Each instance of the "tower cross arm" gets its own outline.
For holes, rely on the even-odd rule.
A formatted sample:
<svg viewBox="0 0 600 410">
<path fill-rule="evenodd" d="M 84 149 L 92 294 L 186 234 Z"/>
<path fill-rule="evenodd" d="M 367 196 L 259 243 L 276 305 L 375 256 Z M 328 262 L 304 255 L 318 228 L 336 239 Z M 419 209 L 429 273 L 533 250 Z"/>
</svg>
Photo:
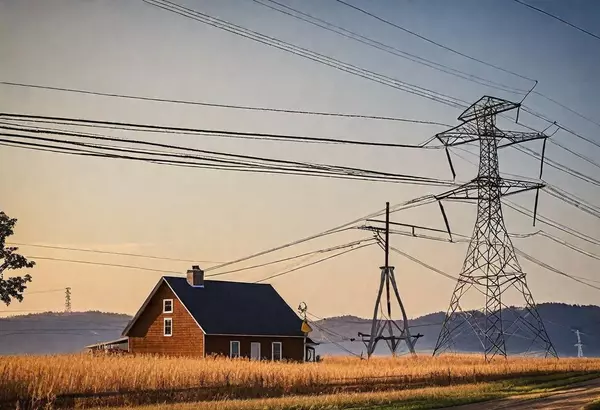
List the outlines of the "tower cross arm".
<svg viewBox="0 0 600 410">
<path fill-rule="evenodd" d="M 530 190 L 539 189 L 543 188 L 545 185 L 539 182 L 513 179 L 497 178 L 493 179 L 484 177 L 478 177 L 473 180 L 466 183 L 456 188 L 435 196 L 436 200 L 469 200 L 490 199 L 481 197 L 481 190 L 479 189 L 481 185 L 489 183 L 497 186 L 501 196 L 508 196 Z"/>
<path fill-rule="evenodd" d="M 450 147 L 469 143 L 477 141 L 481 139 L 481 135 L 478 130 L 475 122 L 467 122 L 440 133 L 436 134 L 436 138 L 446 147 Z M 500 149 L 515 144 L 536 140 L 545 139 L 549 137 L 545 134 L 541 132 L 504 131 L 494 127 L 494 136 Z"/>
<path fill-rule="evenodd" d="M 498 140 L 498 148 L 502 148 L 507 147 L 512 145 L 529 141 L 545 139 L 549 136 L 541 132 L 529 132 L 509 131 L 505 131 L 496 129 L 496 137 Z"/>
</svg>

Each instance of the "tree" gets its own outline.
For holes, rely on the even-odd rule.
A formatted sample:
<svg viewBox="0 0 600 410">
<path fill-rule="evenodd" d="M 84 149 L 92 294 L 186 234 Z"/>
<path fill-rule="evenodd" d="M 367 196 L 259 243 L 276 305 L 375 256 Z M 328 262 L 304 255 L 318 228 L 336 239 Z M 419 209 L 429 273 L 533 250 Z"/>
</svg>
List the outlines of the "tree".
<svg viewBox="0 0 600 410">
<path fill-rule="evenodd" d="M 32 261 L 28 261 L 24 256 L 16 253 L 18 247 L 6 247 L 6 239 L 14 233 L 14 229 L 17 219 L 8 217 L 3 211 L 0 211 L 0 300 L 8 306 L 13 298 L 21 302 L 23 299 L 23 291 L 27 288 L 26 283 L 31 282 L 32 277 L 28 274 L 21 276 L 4 277 L 5 271 L 26 268 L 32 268 L 36 263 Z"/>
</svg>

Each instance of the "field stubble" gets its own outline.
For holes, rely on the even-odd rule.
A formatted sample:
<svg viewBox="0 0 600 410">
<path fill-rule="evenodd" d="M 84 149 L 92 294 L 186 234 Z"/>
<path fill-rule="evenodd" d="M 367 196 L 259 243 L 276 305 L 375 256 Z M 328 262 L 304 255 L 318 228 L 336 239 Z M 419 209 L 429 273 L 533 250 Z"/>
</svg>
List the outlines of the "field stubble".
<svg viewBox="0 0 600 410">
<path fill-rule="evenodd" d="M 392 358 L 374 358 L 368 361 L 350 357 L 328 358 L 319 363 L 258 362 L 241 359 L 208 358 L 201 359 L 148 356 L 91 356 L 90 355 L 10 356 L 0 358 L 0 408 L 20 402 L 22 407 L 31 407 L 36 403 L 54 403 L 58 406 L 122 404 L 211 399 L 269 397 L 304 394 L 317 394 L 358 391 L 375 391 L 491 381 L 517 377 L 574 372 L 600 372 L 600 359 L 546 359 L 524 358 L 498 359 L 486 364 L 481 356 L 461 355 L 448 355 L 434 358 L 427 356 Z"/>
</svg>

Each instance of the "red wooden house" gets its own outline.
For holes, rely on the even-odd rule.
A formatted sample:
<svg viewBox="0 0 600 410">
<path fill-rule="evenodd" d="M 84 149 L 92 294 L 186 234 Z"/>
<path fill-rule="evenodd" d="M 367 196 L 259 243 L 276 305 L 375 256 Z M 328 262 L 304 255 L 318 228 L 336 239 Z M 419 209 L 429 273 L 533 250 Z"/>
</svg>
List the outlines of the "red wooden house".
<svg viewBox="0 0 600 410">
<path fill-rule="evenodd" d="M 314 359 L 314 343 L 301 331 L 302 321 L 271 285 L 221 281 L 204 281 L 204 272 L 197 265 L 188 271 L 187 278 L 165 276 L 161 278 L 122 334 L 128 338 L 129 353 L 161 354 L 205 357 L 211 355 L 221 355 L 231 357 L 247 357 L 258 360 L 292 360 L 301 361 Z"/>
</svg>

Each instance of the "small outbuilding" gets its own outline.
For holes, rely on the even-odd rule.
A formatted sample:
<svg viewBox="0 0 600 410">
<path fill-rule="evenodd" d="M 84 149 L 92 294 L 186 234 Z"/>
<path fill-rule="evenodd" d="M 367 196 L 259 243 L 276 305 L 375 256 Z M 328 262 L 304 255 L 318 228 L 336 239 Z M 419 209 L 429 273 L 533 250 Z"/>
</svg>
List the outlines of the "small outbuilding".
<svg viewBox="0 0 600 410">
<path fill-rule="evenodd" d="M 160 354 L 204 357 L 212 355 L 220 355 L 230 357 L 245 357 L 256 360 L 289 360 L 298 361 L 315 360 L 314 343 L 302 332 L 303 322 L 271 285 L 222 281 L 205 281 L 203 272 L 197 265 L 187 272 L 187 278 L 163 276 L 154 287 L 139 310 L 121 334 L 128 339 L 128 349 L 130 353 Z"/>
<path fill-rule="evenodd" d="M 102 342 L 86 346 L 86 351 L 93 353 L 121 353 L 128 352 L 128 337 L 123 337 L 118 339 L 109 341 Z"/>
</svg>

